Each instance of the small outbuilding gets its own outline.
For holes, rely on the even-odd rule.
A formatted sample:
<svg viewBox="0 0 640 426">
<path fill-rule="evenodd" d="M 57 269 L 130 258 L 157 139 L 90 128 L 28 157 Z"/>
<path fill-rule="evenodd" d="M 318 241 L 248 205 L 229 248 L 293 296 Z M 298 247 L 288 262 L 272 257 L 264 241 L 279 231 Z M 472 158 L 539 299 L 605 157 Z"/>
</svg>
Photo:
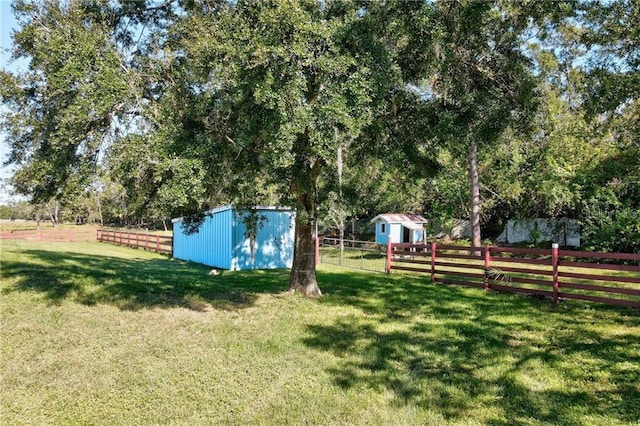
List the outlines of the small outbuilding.
<svg viewBox="0 0 640 426">
<path fill-rule="evenodd" d="M 188 235 L 183 226 L 183 218 L 173 219 L 173 257 L 180 259 L 200 263 L 220 269 L 237 270 L 291 268 L 293 260 L 295 223 L 295 212 L 287 208 L 261 206 L 251 210 L 236 209 L 233 205 L 226 205 L 208 211 L 197 232 Z"/>
<path fill-rule="evenodd" d="M 537 219 L 508 220 L 505 228 L 495 241 L 510 243 L 510 244 L 526 242 L 531 243 L 538 243 L 544 241 L 549 241 L 558 243 L 562 246 L 567 246 L 580 247 L 580 226 L 578 221 L 574 219 L 562 218 L 554 218 L 550 219 L 542 218 L 535 218 Z"/>
<path fill-rule="evenodd" d="M 416 243 L 423 242 L 425 237 L 424 225 L 427 221 L 423 216 L 412 214 L 380 214 L 371 220 L 371 223 L 375 223 L 375 241 L 379 244 L 387 244 L 390 238 L 392 243 Z"/>
</svg>

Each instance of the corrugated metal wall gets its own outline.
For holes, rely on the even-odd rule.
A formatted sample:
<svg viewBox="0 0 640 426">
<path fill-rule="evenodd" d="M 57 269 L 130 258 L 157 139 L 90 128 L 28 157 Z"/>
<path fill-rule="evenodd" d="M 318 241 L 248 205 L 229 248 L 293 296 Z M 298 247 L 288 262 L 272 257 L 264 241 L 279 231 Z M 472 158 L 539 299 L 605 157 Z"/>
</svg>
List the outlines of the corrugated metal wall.
<svg viewBox="0 0 640 426">
<path fill-rule="evenodd" d="M 256 240 L 252 252 L 250 239 L 245 234 L 247 228 L 242 218 L 246 213 L 236 213 L 233 235 L 233 245 L 231 265 L 231 270 L 291 268 L 293 260 L 294 232 L 294 215 L 293 211 L 271 210 L 259 210 L 258 213 L 265 218 L 257 232 Z"/>
<path fill-rule="evenodd" d="M 174 242 L 173 254 L 175 258 L 201 263 L 218 268 L 236 270 L 286 268 L 290 268 L 293 262 L 294 228 L 295 213 L 287 210 L 262 209 L 258 212 L 266 218 L 258 232 L 252 253 L 250 239 L 245 235 L 246 227 L 241 217 L 247 213 L 237 212 L 230 207 L 215 209 L 213 216 L 207 218 L 200 228 L 198 233 L 190 235 L 185 235 L 181 227 L 183 222 L 177 221 L 173 224 Z"/>
<path fill-rule="evenodd" d="M 233 209 L 229 208 L 228 209 L 216 212 L 212 216 L 208 216 L 200 227 L 199 232 L 191 235 L 185 235 L 181 227 L 183 222 L 179 221 L 173 224 L 174 246 L 174 257 L 179 259 L 191 261 L 223 269 L 231 269 L 232 245 L 232 231 L 234 219 Z"/>
</svg>

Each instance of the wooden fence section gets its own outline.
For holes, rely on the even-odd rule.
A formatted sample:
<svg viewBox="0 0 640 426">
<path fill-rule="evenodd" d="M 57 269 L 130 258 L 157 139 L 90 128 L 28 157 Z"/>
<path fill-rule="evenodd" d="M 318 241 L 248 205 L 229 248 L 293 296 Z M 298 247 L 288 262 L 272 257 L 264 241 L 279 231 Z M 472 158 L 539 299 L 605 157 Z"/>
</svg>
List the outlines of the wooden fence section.
<svg viewBox="0 0 640 426">
<path fill-rule="evenodd" d="M 90 228 L 86 229 L 56 229 L 34 230 L 12 230 L 0 231 L 0 240 L 24 240 L 48 242 L 71 242 L 96 241 L 96 233 L 94 228 Z"/>
<path fill-rule="evenodd" d="M 106 229 L 99 228 L 97 231 L 97 241 L 106 242 L 136 248 L 142 248 L 148 250 L 171 255 L 173 247 L 173 237 L 155 234 L 151 234 L 147 232 L 137 232 Z"/>
<path fill-rule="evenodd" d="M 560 299 L 574 299 L 640 308 L 640 254 L 616 253 L 601 253 L 561 250 L 556 246 L 549 250 L 487 246 L 479 248 L 432 244 L 392 244 L 387 247 L 387 271 L 400 270 L 431 274 L 431 282 L 462 285 L 494 290 L 547 297 L 556 302 Z"/>
</svg>

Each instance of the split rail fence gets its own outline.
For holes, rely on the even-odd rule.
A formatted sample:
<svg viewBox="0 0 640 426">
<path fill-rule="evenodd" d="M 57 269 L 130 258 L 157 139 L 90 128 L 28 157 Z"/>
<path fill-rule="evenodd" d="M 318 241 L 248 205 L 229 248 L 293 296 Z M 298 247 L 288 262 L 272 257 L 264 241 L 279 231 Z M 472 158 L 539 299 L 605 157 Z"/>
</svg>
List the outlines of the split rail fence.
<svg viewBox="0 0 640 426">
<path fill-rule="evenodd" d="M 30 230 L 12 230 L 0 231 L 0 240 L 22 240 L 48 242 L 73 242 L 96 241 L 96 233 L 94 228 L 88 229 L 52 229 Z"/>
<path fill-rule="evenodd" d="M 172 236 L 168 236 L 143 232 L 124 231 L 99 228 L 96 234 L 97 241 L 111 243 L 136 248 L 141 248 L 147 250 L 171 255 L 173 247 L 173 240 Z"/>
<path fill-rule="evenodd" d="M 551 250 L 488 246 L 477 248 L 434 244 L 388 244 L 386 256 L 386 273 L 396 270 L 430 274 L 432 282 L 459 285 L 546 297 L 556 302 L 560 299 L 573 299 L 640 308 L 640 254 L 618 253 L 603 253 L 561 250 L 555 244 Z"/>
</svg>

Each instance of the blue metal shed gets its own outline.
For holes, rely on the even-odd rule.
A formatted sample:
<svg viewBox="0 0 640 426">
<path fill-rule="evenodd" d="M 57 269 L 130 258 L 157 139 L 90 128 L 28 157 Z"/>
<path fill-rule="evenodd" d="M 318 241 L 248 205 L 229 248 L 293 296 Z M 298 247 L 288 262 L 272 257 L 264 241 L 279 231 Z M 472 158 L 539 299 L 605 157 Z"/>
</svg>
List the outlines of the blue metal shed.
<svg viewBox="0 0 640 426">
<path fill-rule="evenodd" d="M 251 213 L 247 210 L 239 210 L 230 204 L 208 211 L 205 220 L 196 233 L 187 236 L 182 227 L 182 218 L 173 219 L 173 256 L 179 259 L 191 261 L 222 269 L 239 270 L 288 268 L 292 267 L 295 224 L 295 213 L 292 209 L 259 206 L 253 210 L 259 216 L 259 223 L 253 241 L 247 230 L 245 220 Z"/>
</svg>

